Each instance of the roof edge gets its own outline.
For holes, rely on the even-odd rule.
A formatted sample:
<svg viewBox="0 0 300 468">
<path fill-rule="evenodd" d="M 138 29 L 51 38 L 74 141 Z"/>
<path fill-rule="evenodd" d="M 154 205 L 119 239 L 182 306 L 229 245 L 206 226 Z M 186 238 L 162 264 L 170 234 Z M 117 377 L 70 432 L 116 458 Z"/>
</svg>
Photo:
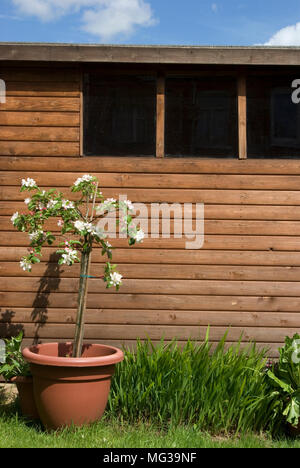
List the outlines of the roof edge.
<svg viewBox="0 0 300 468">
<path fill-rule="evenodd" d="M 97 44 L 49 43 L 40 43 L 0 42 L 0 61 L 65 62 L 82 63 L 86 62 L 101 63 L 141 63 L 174 64 L 201 64 L 256 65 L 300 65 L 300 47 L 274 46 L 201 46 L 195 45 L 191 46 L 185 45 L 119 45 Z"/>
</svg>

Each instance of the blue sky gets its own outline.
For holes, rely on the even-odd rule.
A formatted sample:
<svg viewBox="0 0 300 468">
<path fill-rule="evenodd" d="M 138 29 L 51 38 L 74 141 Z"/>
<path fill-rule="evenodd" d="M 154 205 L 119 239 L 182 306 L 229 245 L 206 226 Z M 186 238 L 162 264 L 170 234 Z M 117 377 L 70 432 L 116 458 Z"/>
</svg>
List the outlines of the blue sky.
<svg viewBox="0 0 300 468">
<path fill-rule="evenodd" d="M 288 0 L 284 2 L 277 0 L 148 0 L 0 0 L 0 41 L 98 43 L 135 44 L 223 45 L 249 45 L 258 44 L 281 45 L 300 45 L 300 0 Z"/>
</svg>

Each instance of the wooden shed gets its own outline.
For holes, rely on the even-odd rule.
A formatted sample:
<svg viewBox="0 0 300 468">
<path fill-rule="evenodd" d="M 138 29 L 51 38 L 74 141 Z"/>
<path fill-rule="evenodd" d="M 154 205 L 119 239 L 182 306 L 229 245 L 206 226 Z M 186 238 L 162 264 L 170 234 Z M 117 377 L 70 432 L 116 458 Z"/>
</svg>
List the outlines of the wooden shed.
<svg viewBox="0 0 300 468">
<path fill-rule="evenodd" d="M 19 262 L 28 244 L 28 236 L 13 229 L 10 219 L 14 211 L 21 211 L 24 203 L 19 187 L 22 178 L 32 177 L 43 187 L 56 187 L 64 191 L 82 174 L 91 173 L 98 176 L 106 198 L 125 193 L 133 202 L 154 203 L 205 203 L 205 239 L 200 250 L 185 250 L 185 240 L 177 238 L 149 238 L 137 247 L 129 249 L 124 239 L 116 239 L 114 259 L 126 279 L 119 292 L 108 291 L 99 279 L 90 280 L 85 340 L 119 345 L 134 343 L 137 337 L 149 337 L 154 341 L 176 337 L 181 343 L 190 338 L 202 340 L 209 324 L 211 341 L 217 342 L 230 326 L 228 341 L 235 342 L 244 332 L 243 341 L 251 339 L 270 347 L 270 356 L 274 356 L 284 337 L 300 330 L 300 110 L 296 80 L 300 79 L 300 48 L 129 46 L 0 43 L 0 78 L 6 89 L 6 102 L 0 101 L 0 153 L 1 175 L 0 212 L 0 337 L 9 336 L 22 328 L 27 342 L 70 339 L 73 335 L 78 283 L 78 266 L 58 268 L 55 262 L 55 248 L 46 248 L 42 263 L 29 274 L 20 269 Z M 101 252 L 93 252 L 92 275 L 101 274 Z"/>
</svg>

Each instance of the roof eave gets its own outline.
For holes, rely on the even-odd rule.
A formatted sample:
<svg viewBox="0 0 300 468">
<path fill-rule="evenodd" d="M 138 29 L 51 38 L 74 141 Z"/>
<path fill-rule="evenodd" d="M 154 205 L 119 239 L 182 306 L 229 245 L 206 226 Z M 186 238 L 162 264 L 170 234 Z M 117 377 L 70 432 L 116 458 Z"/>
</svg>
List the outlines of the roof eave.
<svg viewBox="0 0 300 468">
<path fill-rule="evenodd" d="M 143 63 L 166 64 L 193 64 L 244 65 L 300 65 L 300 47 L 277 47 L 255 46 L 251 47 L 225 46 L 165 46 L 113 45 L 85 44 L 58 44 L 36 43 L 0 43 L 0 61 L 62 62 L 85 63 Z"/>
</svg>

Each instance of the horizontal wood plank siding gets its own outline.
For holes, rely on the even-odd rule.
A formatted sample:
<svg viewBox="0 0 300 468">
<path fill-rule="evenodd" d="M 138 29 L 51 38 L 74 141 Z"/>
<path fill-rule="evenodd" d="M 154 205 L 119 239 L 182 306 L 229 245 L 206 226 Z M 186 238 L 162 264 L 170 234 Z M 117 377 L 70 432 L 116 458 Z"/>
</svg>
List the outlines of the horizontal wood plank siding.
<svg viewBox="0 0 300 468">
<path fill-rule="evenodd" d="M 65 71 L 52 69 L 48 71 L 38 68 L 25 69 L 21 68 L 8 68 L 0 67 L 0 78 L 5 80 L 7 93 L 6 102 L 0 104 L 0 155 L 57 156 L 78 156 L 80 151 L 79 138 L 80 130 L 79 126 L 80 94 L 79 72 L 71 69 Z"/>
<path fill-rule="evenodd" d="M 51 73 L 39 68 L 13 68 L 4 70 L 0 66 L 0 77 L 7 80 L 8 102 L 0 108 L 0 336 L 7 336 L 21 329 L 25 331 L 25 344 L 35 340 L 72 339 L 76 309 L 79 267 L 56 266 L 55 246 L 45 248 L 41 264 L 35 266 L 31 275 L 20 269 L 19 262 L 28 245 L 28 235 L 15 231 L 10 220 L 13 213 L 24 209 L 24 195 L 20 193 L 19 186 L 22 178 L 33 177 L 42 188 L 55 187 L 74 199 L 68 188 L 81 174 L 90 173 L 98 176 L 105 196 L 110 197 L 126 194 L 133 202 L 152 203 L 205 203 L 204 244 L 201 250 L 185 250 L 186 240 L 173 237 L 174 229 L 181 220 L 172 212 L 171 238 L 145 239 L 143 243 L 131 248 L 121 239 L 111 240 L 116 248 L 114 259 L 125 279 L 119 293 L 106 289 L 99 279 L 91 279 L 89 287 L 86 334 L 86 341 L 133 345 L 136 339 L 148 336 L 155 342 L 164 336 L 167 342 L 176 336 L 182 345 L 189 337 L 202 341 L 208 324 L 212 341 L 216 343 L 230 326 L 228 342 L 237 341 L 243 332 L 243 341 L 256 340 L 260 347 L 269 346 L 269 356 L 275 356 L 285 336 L 300 331 L 300 164 L 295 160 L 247 160 L 146 158 L 80 157 L 80 73 L 75 69 L 51 69 Z M 104 261 L 100 248 L 93 251 L 92 275 L 101 276 Z M 56 231 L 56 221 L 52 220 L 48 226 Z M 190 213 L 195 218 L 195 207 L 190 207 Z"/>
</svg>

